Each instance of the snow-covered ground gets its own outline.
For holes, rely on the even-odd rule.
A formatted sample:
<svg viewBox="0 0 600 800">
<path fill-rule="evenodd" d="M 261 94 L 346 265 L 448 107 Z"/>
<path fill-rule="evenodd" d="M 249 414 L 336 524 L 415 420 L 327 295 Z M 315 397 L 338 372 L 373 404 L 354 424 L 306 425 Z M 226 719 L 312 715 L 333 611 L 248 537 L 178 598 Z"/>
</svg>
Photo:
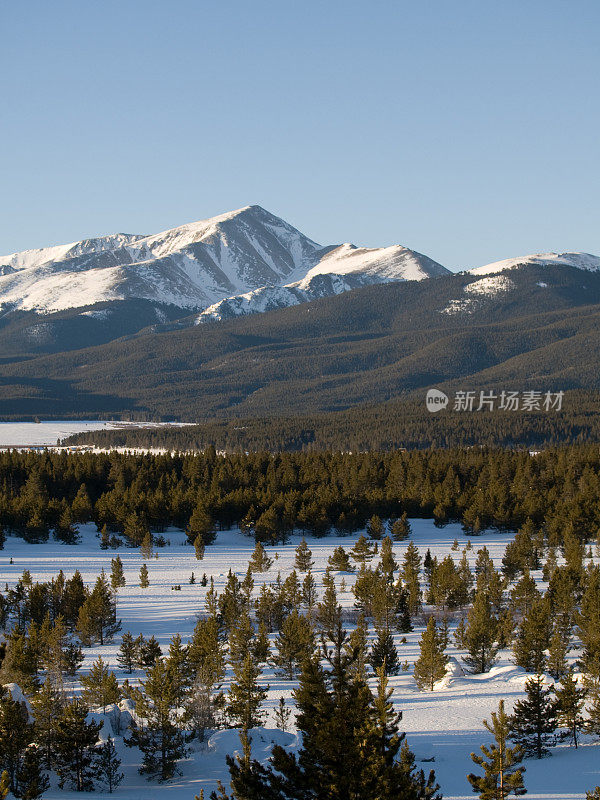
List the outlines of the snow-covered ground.
<svg viewBox="0 0 600 800">
<path fill-rule="evenodd" d="M 435 763 L 419 764 L 426 772 L 433 767 L 445 798 L 473 798 L 466 776 L 474 767 L 469 754 L 490 739 L 481 722 L 497 707 L 499 699 L 505 698 L 509 707 L 522 695 L 527 675 L 512 663 L 509 651 L 503 651 L 497 665 L 485 675 L 460 675 L 461 652 L 450 646 L 449 655 L 454 657 L 454 676 L 445 679 L 442 686 L 432 693 L 418 691 L 412 673 L 423 625 L 420 619 L 402 644 L 402 633 L 395 637 L 401 661 L 408 661 L 409 669 L 390 679 L 397 708 L 403 710 L 403 727 L 418 760 L 435 758 Z M 222 591 L 229 567 L 243 578 L 254 542 L 236 531 L 221 532 L 200 563 L 180 531 L 167 531 L 170 546 L 158 550 L 159 558 L 148 561 L 150 588 L 139 588 L 139 571 L 142 561 L 139 551 L 123 548 L 118 551 L 124 564 L 127 585 L 118 592 L 118 613 L 125 633 L 155 635 L 165 651 L 175 632 L 189 638 L 198 615 L 203 609 L 206 589 L 198 584 L 203 572 L 214 579 L 217 590 Z M 138 774 L 139 756 L 136 750 L 125 748 L 116 737 L 126 778 L 113 796 L 136 800 L 167 798 L 190 800 L 203 787 L 207 797 L 219 778 L 227 781 L 225 755 L 240 746 L 235 731 L 218 731 L 202 749 L 198 744 L 188 759 L 181 766 L 182 775 L 165 785 L 150 783 Z M 94 526 L 83 526 L 80 545 L 71 546 L 51 541 L 43 545 L 29 545 L 15 537 L 9 537 L 0 556 L 0 581 L 13 586 L 24 569 L 29 569 L 34 580 L 48 580 L 62 568 L 68 577 L 78 568 L 87 584 L 92 584 L 103 566 L 108 571 L 115 551 L 101 551 Z M 585 797 L 585 791 L 600 783 L 600 749 L 594 741 L 585 739 L 578 751 L 565 745 L 554 748 L 552 758 L 526 761 L 525 783 L 531 800 Z M 263 681 L 270 686 L 267 704 L 269 716 L 265 727 L 254 732 L 253 756 L 266 760 L 272 741 L 297 747 L 296 736 L 276 730 L 272 712 L 280 696 L 290 697 L 294 684 L 275 676 L 271 668 L 264 669 Z M 428 549 L 439 558 L 451 553 L 458 560 L 462 553 L 450 550 L 455 536 L 462 550 L 467 540 L 460 525 L 449 525 L 439 530 L 430 520 L 412 520 L 413 538 L 423 557 Z M 274 581 L 279 570 L 284 578 L 293 567 L 294 551 L 301 537 L 293 536 L 287 544 L 266 548 L 274 563 L 269 573 L 254 576 L 256 594 L 264 581 Z M 339 544 L 350 550 L 358 535 L 308 539 L 315 563 L 313 573 L 319 585 L 332 549 Z M 486 545 L 498 568 L 510 534 L 488 532 L 472 539 L 473 549 L 467 552 L 473 567 L 477 550 Z M 121 680 L 126 677 L 115 662 L 120 638 L 111 645 L 85 649 L 84 671 L 100 653 Z M 343 577 L 348 591 L 338 593 L 340 602 L 347 609 L 353 607 L 352 574 L 336 574 L 338 591 Z M 407 542 L 394 545 L 396 560 L 401 561 Z M 67 796 L 55 789 L 46 795 L 53 800 Z M 192 570 L 198 583 L 189 585 Z M 172 591 L 173 585 L 181 585 L 181 591 Z M 139 671 L 132 678 L 144 677 Z"/>
<path fill-rule="evenodd" d="M 140 427 L 160 427 L 170 425 L 182 426 L 194 423 L 172 423 L 132 422 L 93 420 L 89 421 L 73 420 L 61 420 L 63 421 L 27 422 L 0 422 L 0 447 L 54 447 L 58 441 L 76 433 L 95 430 Z M 147 452 L 149 449 L 137 448 L 141 452 Z M 124 451 L 128 448 L 120 448 Z"/>
</svg>

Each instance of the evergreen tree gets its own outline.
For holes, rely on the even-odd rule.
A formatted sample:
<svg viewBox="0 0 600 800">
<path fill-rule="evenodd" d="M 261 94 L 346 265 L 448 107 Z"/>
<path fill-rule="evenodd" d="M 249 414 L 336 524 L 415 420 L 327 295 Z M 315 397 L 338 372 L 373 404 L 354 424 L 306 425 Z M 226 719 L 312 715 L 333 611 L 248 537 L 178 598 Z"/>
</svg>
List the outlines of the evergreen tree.
<svg viewBox="0 0 600 800">
<path fill-rule="evenodd" d="M 110 641 L 121 628 L 121 624 L 116 615 L 116 599 L 109 587 L 104 571 L 103 570 L 96 582 L 93 590 L 80 609 L 78 624 L 78 628 L 83 644 L 98 642 L 102 645 Z"/>
<path fill-rule="evenodd" d="M 142 637 L 142 641 L 139 644 L 139 664 L 141 668 L 146 669 L 152 668 L 158 660 L 162 658 L 162 651 L 159 643 L 155 636 L 153 635 L 146 639 Z"/>
<path fill-rule="evenodd" d="M 355 629 L 350 633 L 348 643 L 348 653 L 352 656 L 349 666 L 349 670 L 354 678 L 366 681 L 367 675 L 367 666 L 369 658 L 367 643 L 368 626 L 364 614 L 360 612 L 357 619 Z"/>
<path fill-rule="evenodd" d="M 322 599 L 317 608 L 317 617 L 319 628 L 332 640 L 334 631 L 336 630 L 341 619 L 341 608 L 337 601 L 337 595 L 334 582 L 332 576 L 326 575 L 323 580 L 325 591 Z"/>
<path fill-rule="evenodd" d="M 497 620 L 492 614 L 490 602 L 486 593 L 477 591 L 473 605 L 468 613 L 465 634 L 465 642 L 468 653 L 463 659 L 474 674 L 488 672 L 495 662 L 498 650 L 497 645 Z"/>
<path fill-rule="evenodd" d="M 150 531 L 146 530 L 140 544 L 140 551 L 142 558 L 146 561 L 151 559 L 153 555 L 153 537 Z"/>
<path fill-rule="evenodd" d="M 286 732 L 288 727 L 290 718 L 292 713 L 290 709 L 287 708 L 284 698 L 280 697 L 278 704 L 275 710 L 275 715 L 276 727 L 285 732 Z"/>
<path fill-rule="evenodd" d="M 517 701 L 510 719 L 510 739 L 520 746 L 525 756 L 534 756 L 539 759 L 549 754 L 548 743 L 553 739 L 558 723 L 556 712 L 556 702 L 552 698 L 552 688 L 544 688 L 544 680 L 540 674 L 526 681 L 525 687 L 527 694 L 526 699 Z"/>
<path fill-rule="evenodd" d="M 550 675 L 556 680 L 562 680 L 563 676 L 568 672 L 567 656 L 570 648 L 570 637 L 564 633 L 557 625 L 549 641 L 547 664 L 547 669 Z"/>
<path fill-rule="evenodd" d="M 53 685 L 52 681 L 47 679 L 42 685 L 39 692 L 30 699 L 34 718 L 35 740 L 39 748 L 43 766 L 47 769 L 53 769 L 55 749 L 54 741 L 55 737 L 55 721 L 60 715 L 64 705 L 64 699 L 60 691 Z"/>
<path fill-rule="evenodd" d="M 366 530 L 367 534 L 371 539 L 376 540 L 380 540 L 382 537 L 384 529 L 383 524 L 379 516 L 375 515 L 367 522 Z"/>
<path fill-rule="evenodd" d="M 271 567 L 273 562 L 268 556 L 261 542 L 257 541 L 249 563 L 250 570 L 254 573 L 260 573 L 268 571 Z"/>
<path fill-rule="evenodd" d="M 101 538 L 100 545 L 101 549 L 105 550 L 109 549 L 110 545 L 110 534 L 106 524 L 104 524 L 101 530 Z"/>
<path fill-rule="evenodd" d="M 403 561 L 401 573 L 404 583 L 408 592 L 408 603 L 410 615 L 413 615 L 419 612 L 421 608 L 421 597 L 420 580 L 421 558 L 417 548 L 411 540 L 406 550 Z"/>
<path fill-rule="evenodd" d="M 302 583 L 302 601 L 305 605 L 311 616 L 317 600 L 317 595 L 316 584 L 311 572 L 309 569 Z"/>
<path fill-rule="evenodd" d="M 5 800 L 10 790 L 10 778 L 9 774 L 7 770 L 3 770 L 0 776 L 0 800 Z"/>
<path fill-rule="evenodd" d="M 352 572 L 353 570 L 349 557 L 347 553 L 342 546 L 338 546 L 334 550 L 332 554 L 328 559 L 328 563 L 331 568 L 339 571 Z"/>
<path fill-rule="evenodd" d="M 407 513 L 404 511 L 399 519 L 395 520 L 391 527 L 391 534 L 394 541 L 403 541 L 410 537 L 411 531 L 411 527 L 407 517 Z"/>
<path fill-rule="evenodd" d="M 371 648 L 370 657 L 370 664 L 376 672 L 379 668 L 383 668 L 386 675 L 394 675 L 398 674 L 400 667 L 398 655 L 393 639 L 392 635 L 384 629 L 379 629 L 377 637 Z"/>
<path fill-rule="evenodd" d="M 50 783 L 48 777 L 42 772 L 40 760 L 40 755 L 36 744 L 31 744 L 25 751 L 24 755 L 17 772 L 15 795 L 23 800 L 36 800 L 42 797 L 49 787 Z"/>
<path fill-rule="evenodd" d="M 124 573 L 123 564 L 121 559 L 118 555 L 113 559 L 111 561 L 111 576 L 110 580 L 112 589 L 115 590 L 126 585 L 126 581 Z"/>
<path fill-rule="evenodd" d="M 127 632 L 123 634 L 117 660 L 118 664 L 129 674 L 131 674 L 136 663 L 137 657 L 136 653 L 137 649 L 135 642 L 131 633 Z"/>
<path fill-rule="evenodd" d="M 278 637 L 275 642 L 277 651 L 272 660 L 278 674 L 290 680 L 295 680 L 303 662 L 312 656 L 315 648 L 314 634 L 309 620 L 295 609 L 285 619 Z"/>
<path fill-rule="evenodd" d="M 295 551 L 295 568 L 300 572 L 308 572 L 314 567 L 314 562 L 312 559 L 312 553 L 305 539 L 303 538 Z"/>
<path fill-rule="evenodd" d="M 139 584 L 141 588 L 146 588 L 150 585 L 149 578 L 149 574 L 147 566 L 144 562 L 140 568 L 139 579 Z"/>
<path fill-rule="evenodd" d="M 97 660 L 92 665 L 89 674 L 81 678 L 81 682 L 83 689 L 82 696 L 85 702 L 90 706 L 101 707 L 104 714 L 107 706 L 118 702 L 121 696 L 121 692 L 115 674 L 109 670 L 100 655 Z"/>
<path fill-rule="evenodd" d="M 35 733 L 34 725 L 29 722 L 27 709 L 25 704 L 14 700 L 7 690 L 2 687 L 0 697 L 0 769 L 8 772 L 10 790 L 18 797 L 19 789 L 19 773 L 22 767 L 26 751 L 34 740 Z"/>
<path fill-rule="evenodd" d="M 426 689 L 433 691 L 435 683 L 445 676 L 447 660 L 444 643 L 436 626 L 435 619 L 430 617 L 426 629 L 423 633 L 420 643 L 420 656 L 415 663 L 414 672 L 415 680 L 419 689 Z"/>
<path fill-rule="evenodd" d="M 199 535 L 204 545 L 212 544 L 216 536 L 216 530 L 210 515 L 202 504 L 198 504 L 194 509 L 190 518 L 187 529 L 188 540 L 195 545 L 196 541 Z"/>
<path fill-rule="evenodd" d="M 204 540 L 202 534 L 198 533 L 193 542 L 195 554 L 196 559 L 200 561 L 204 558 L 205 550 L 205 545 Z"/>
<path fill-rule="evenodd" d="M 556 708 L 559 724 L 563 727 L 567 729 L 567 734 L 576 749 L 578 746 L 578 735 L 584 726 L 584 719 L 582 713 L 584 702 L 588 691 L 584 688 L 579 688 L 571 670 L 563 677 L 560 688 L 554 687 L 556 698 Z"/>
<path fill-rule="evenodd" d="M 233 679 L 229 693 L 228 710 L 229 717 L 245 730 L 260 726 L 264 718 L 264 713 L 260 708 L 268 692 L 258 684 L 258 679 L 261 673 L 260 667 L 254 661 L 251 653 L 248 653 L 244 661 L 235 667 Z"/>
<path fill-rule="evenodd" d="M 518 631 L 513 650 L 516 664 L 529 672 L 539 674 L 545 670 L 547 661 L 545 651 L 549 648 L 551 632 L 550 610 L 546 600 L 541 597 L 535 600 L 527 616 L 523 620 Z"/>
<path fill-rule="evenodd" d="M 368 563 L 374 557 L 374 553 L 365 536 L 361 534 L 357 540 L 351 552 L 352 557 L 357 563 L 362 564 Z"/>
<path fill-rule="evenodd" d="M 88 710 L 86 705 L 79 700 L 75 700 L 65 705 L 55 723 L 55 769 L 59 779 L 59 784 L 62 789 L 67 785 L 77 791 L 90 791 L 94 790 L 96 747 L 101 724 L 93 722 L 86 722 Z"/>
<path fill-rule="evenodd" d="M 474 763 L 485 771 L 483 776 L 469 774 L 467 777 L 474 791 L 479 794 L 480 800 L 503 800 L 513 794 L 517 796 L 526 793 L 523 782 L 524 768 L 519 766 L 523 757 L 521 749 L 518 745 L 512 749 L 507 743 L 510 733 L 509 719 L 504 708 L 504 701 L 500 700 L 498 711 L 491 714 L 492 722 L 484 721 L 484 726 L 494 737 L 495 743 L 490 746 L 481 745 L 482 757 L 472 752 L 471 757 Z"/>
<path fill-rule="evenodd" d="M 232 668 L 244 661 L 248 652 L 252 649 L 252 643 L 254 639 L 254 628 L 248 612 L 244 610 L 229 632 L 229 658 Z"/>
<path fill-rule="evenodd" d="M 112 793 L 120 784 L 124 778 L 124 774 L 120 772 L 121 762 L 117 754 L 113 739 L 109 735 L 107 740 L 99 746 L 96 765 L 96 774 L 103 786 L 107 789 L 108 793 Z"/>
<path fill-rule="evenodd" d="M 175 774 L 177 761 L 185 756 L 186 750 L 184 738 L 178 724 L 177 713 L 179 696 L 178 687 L 164 660 L 160 658 L 146 671 L 146 679 L 140 682 L 140 687 L 130 688 L 130 695 L 135 704 L 136 715 L 141 724 L 134 722 L 131 727 L 131 737 L 124 742 L 129 746 L 137 745 L 143 755 L 140 773 L 156 778 L 160 781 L 168 780 Z"/>
<path fill-rule="evenodd" d="M 392 540 L 388 535 L 382 540 L 380 559 L 380 568 L 382 573 L 388 582 L 392 583 L 394 579 L 394 573 L 398 568 L 398 563 L 395 559 L 393 551 L 393 544 Z"/>
</svg>

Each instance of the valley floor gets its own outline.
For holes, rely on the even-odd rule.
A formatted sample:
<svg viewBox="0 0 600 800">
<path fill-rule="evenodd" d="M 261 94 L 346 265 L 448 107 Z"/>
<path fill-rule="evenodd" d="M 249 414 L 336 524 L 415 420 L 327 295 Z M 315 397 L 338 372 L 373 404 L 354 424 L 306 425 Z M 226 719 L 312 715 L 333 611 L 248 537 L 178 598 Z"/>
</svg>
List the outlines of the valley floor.
<svg viewBox="0 0 600 800">
<path fill-rule="evenodd" d="M 447 677 L 433 693 L 418 691 L 412 673 L 424 620 L 418 619 L 402 644 L 403 633 L 395 636 L 401 662 L 408 662 L 408 670 L 390 678 L 395 706 L 403 711 L 402 724 L 418 762 L 435 759 L 434 763 L 418 763 L 426 772 L 433 767 L 445 798 L 473 798 L 466 776 L 474 767 L 469 754 L 490 739 L 482 723 L 505 697 L 509 708 L 523 693 L 527 674 L 512 663 L 510 651 L 503 651 L 494 669 L 483 675 L 460 675 L 461 651 L 449 646 L 454 675 Z M 206 590 L 199 583 L 203 573 L 214 579 L 217 590 L 222 591 L 230 567 L 242 579 L 255 543 L 237 531 L 220 532 L 215 544 L 207 548 L 203 561 L 197 561 L 182 532 L 171 530 L 166 533 L 171 545 L 158 550 L 158 558 L 148 561 L 150 585 L 146 590 L 139 587 L 139 570 L 143 560 L 139 551 L 121 547 L 118 552 L 123 562 L 127 585 L 118 592 L 118 613 L 125 633 L 155 635 L 165 651 L 173 634 L 190 637 L 198 614 L 203 611 Z M 111 797 L 142 800 L 190 798 L 203 787 L 207 798 L 219 778 L 227 782 L 226 754 L 239 748 L 237 732 L 228 730 L 216 732 L 205 746 L 195 745 L 190 757 L 180 765 L 181 775 L 166 785 L 151 784 L 138 774 L 139 751 L 122 746 L 122 739 L 116 738 L 126 779 Z M 29 569 L 34 580 L 47 581 L 63 568 L 67 578 L 78 568 L 87 584 L 92 584 L 102 568 L 109 572 L 114 550 L 101 550 L 94 525 L 82 526 L 80 544 L 71 546 L 51 541 L 43 545 L 30 545 L 15 537 L 8 537 L 0 558 L 0 582 L 13 585 L 24 570 Z M 526 761 L 525 783 L 531 800 L 584 799 L 586 791 L 600 783 L 600 745 L 586 736 L 578 751 L 565 745 L 554 748 L 552 758 Z M 253 757 L 266 760 L 273 741 L 296 747 L 296 735 L 276 730 L 273 709 L 281 696 L 289 699 L 295 684 L 277 677 L 270 666 L 263 672 L 263 682 L 270 687 L 266 706 L 270 713 L 264 727 L 253 731 Z M 436 528 L 431 520 L 411 520 L 413 539 L 423 557 L 428 549 L 439 558 L 451 553 L 457 560 L 461 554 L 450 550 L 456 536 L 461 550 L 468 540 L 459 524 Z M 286 545 L 266 548 L 274 564 L 269 572 L 254 576 L 256 594 L 263 581 L 274 581 L 279 570 L 283 578 L 293 569 L 294 551 L 301 537 L 293 536 Z M 331 552 L 339 544 L 350 550 L 359 534 L 307 540 L 315 562 L 313 573 L 319 587 Z M 489 531 L 471 539 L 474 548 L 467 553 L 473 567 L 478 549 L 485 545 L 498 568 L 510 534 Z M 84 673 L 100 654 L 122 682 L 127 677 L 116 662 L 120 635 L 113 644 L 85 649 Z M 352 609 L 355 600 L 350 590 L 354 577 L 348 573 L 334 573 L 341 605 Z M 401 561 L 407 542 L 394 544 L 395 559 Z M 66 793 L 54 788 L 45 795 L 51 800 L 63 799 Z M 193 570 L 197 583 L 188 583 Z M 144 677 L 138 670 L 130 679 Z M 343 578 L 347 591 L 339 592 Z M 110 797 L 96 791 L 95 798 Z M 172 590 L 173 585 L 181 585 L 181 591 Z"/>
</svg>

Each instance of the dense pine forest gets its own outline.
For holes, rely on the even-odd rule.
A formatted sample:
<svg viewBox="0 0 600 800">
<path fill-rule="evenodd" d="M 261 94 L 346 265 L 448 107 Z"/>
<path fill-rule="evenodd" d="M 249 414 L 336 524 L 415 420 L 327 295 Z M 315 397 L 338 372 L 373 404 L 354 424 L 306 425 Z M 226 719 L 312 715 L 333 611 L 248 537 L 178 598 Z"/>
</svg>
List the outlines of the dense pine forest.
<svg viewBox="0 0 600 800">
<path fill-rule="evenodd" d="M 439 523 L 459 520 L 474 533 L 488 526 L 517 529 L 528 521 L 554 545 L 561 544 L 568 530 L 577 536 L 593 536 L 600 527 L 600 452 L 596 445 L 547 450 L 537 454 L 497 449 L 462 449 L 353 453 L 258 453 L 218 455 L 213 447 L 197 455 L 149 455 L 48 452 L 43 454 L 5 452 L 0 454 L 0 524 L 7 530 L 19 532 L 30 541 L 45 541 L 52 529 L 58 537 L 75 540 L 74 523 L 94 522 L 105 534 L 120 534 L 133 545 L 139 545 L 150 530 L 159 531 L 170 525 L 186 529 L 192 542 L 200 534 L 208 544 L 216 529 L 237 525 L 261 541 L 279 542 L 295 529 L 322 536 L 333 527 L 346 532 L 358 531 L 373 514 L 388 518 L 408 516 L 434 517 Z"/>
</svg>

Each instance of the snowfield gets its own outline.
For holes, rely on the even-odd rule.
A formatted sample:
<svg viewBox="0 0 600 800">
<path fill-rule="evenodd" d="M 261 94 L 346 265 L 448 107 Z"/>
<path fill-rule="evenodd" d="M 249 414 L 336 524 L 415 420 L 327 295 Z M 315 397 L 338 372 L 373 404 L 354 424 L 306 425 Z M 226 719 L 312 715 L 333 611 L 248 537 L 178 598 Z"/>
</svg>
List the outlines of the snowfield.
<svg viewBox="0 0 600 800">
<path fill-rule="evenodd" d="M 118 616 L 122 621 L 122 632 L 156 636 L 165 652 L 175 632 L 187 640 L 193 630 L 197 615 L 203 611 L 206 590 L 199 583 L 203 573 L 214 578 L 216 589 L 221 593 L 230 567 L 242 580 L 255 542 L 236 530 L 219 532 L 216 543 L 208 547 L 203 561 L 197 561 L 182 532 L 172 529 L 165 534 L 171 545 L 157 550 L 158 557 L 148 560 L 150 587 L 139 588 L 139 570 L 143 560 L 139 551 L 123 547 L 117 551 L 101 549 L 94 525 L 81 527 L 81 543 L 71 546 L 50 540 L 47 544 L 31 545 L 11 535 L 0 553 L 0 580 L 14 586 L 24 569 L 29 569 L 35 581 L 48 581 L 62 568 L 68 578 L 78 568 L 87 584 L 91 586 L 102 568 L 109 572 L 111 559 L 118 553 L 123 561 L 127 585 L 118 591 Z M 445 798 L 474 798 L 465 775 L 474 769 L 469 754 L 491 739 L 481 724 L 504 698 L 510 711 L 515 700 L 523 696 L 527 674 L 512 663 L 510 651 L 502 651 L 497 663 L 488 674 L 463 674 L 461 652 L 450 644 L 447 675 L 432 693 L 418 691 L 412 675 L 413 665 L 418 656 L 423 619 L 417 619 L 414 632 L 394 636 L 401 662 L 408 662 L 408 670 L 389 678 L 397 709 L 404 711 L 402 724 L 421 769 L 434 768 Z M 149 782 L 136 771 L 141 760 L 137 750 L 124 747 L 121 736 L 115 738 L 126 779 L 112 796 L 129 800 L 180 799 L 192 800 L 202 787 L 207 798 L 219 778 L 227 783 L 226 754 L 240 749 L 236 730 L 219 730 L 203 745 L 195 742 L 189 758 L 180 763 L 181 775 L 164 785 Z M 584 736 L 579 750 L 563 745 L 554 748 L 552 757 L 540 761 L 526 760 L 525 782 L 530 800 L 568 800 L 585 797 L 585 791 L 600 783 L 600 748 L 595 740 Z M 266 706 L 269 714 L 265 727 L 252 731 L 253 757 L 266 761 L 274 742 L 294 749 L 299 745 L 295 733 L 276 730 L 273 711 L 280 697 L 290 698 L 295 683 L 278 678 L 270 666 L 263 671 L 262 682 L 270 686 Z M 432 520 L 412 519 L 412 539 L 423 557 L 428 549 L 440 559 L 451 553 L 458 561 L 467 539 L 459 523 L 436 529 Z M 287 544 L 265 548 L 274 563 L 268 573 L 255 574 L 255 597 L 264 581 L 274 581 L 279 571 L 284 578 L 291 570 L 300 536 L 292 536 Z M 313 574 L 320 588 L 328 557 L 339 544 L 349 551 L 358 535 L 307 538 L 315 563 Z M 471 539 L 474 548 L 467 553 L 473 568 L 478 549 L 486 545 L 497 568 L 511 534 L 487 532 Z M 84 673 L 101 654 L 122 683 L 126 676 L 115 661 L 121 637 L 118 633 L 114 643 L 85 649 Z M 350 590 L 354 577 L 352 573 L 334 573 L 341 606 L 352 609 L 355 600 Z M 408 542 L 394 543 L 395 558 L 400 562 Z M 45 796 L 54 800 L 70 795 L 53 787 Z M 134 682 L 144 675 L 137 670 L 129 678 Z M 104 735 L 110 731 L 110 719 L 105 717 Z M 456 536 L 461 550 L 450 550 Z M 193 570 L 198 583 L 188 583 Z M 109 794 L 95 792 L 97 798 L 109 798 Z M 232 675 L 229 671 L 223 688 L 227 687 Z M 347 591 L 340 592 L 342 578 Z M 181 591 L 173 591 L 173 585 L 181 585 Z M 541 571 L 534 575 L 541 582 Z"/>
</svg>

